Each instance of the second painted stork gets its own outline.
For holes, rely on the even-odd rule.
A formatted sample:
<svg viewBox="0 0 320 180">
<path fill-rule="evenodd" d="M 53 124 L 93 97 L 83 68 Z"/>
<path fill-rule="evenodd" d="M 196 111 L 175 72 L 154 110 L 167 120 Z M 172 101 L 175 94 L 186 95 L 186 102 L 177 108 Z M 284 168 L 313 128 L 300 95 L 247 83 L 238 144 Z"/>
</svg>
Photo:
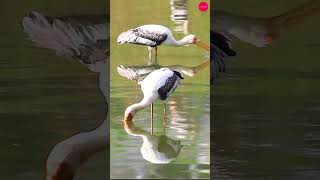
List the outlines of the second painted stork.
<svg viewBox="0 0 320 180">
<path fill-rule="evenodd" d="M 149 62 L 152 63 L 152 49 L 155 48 L 155 63 L 157 63 L 157 47 L 162 44 L 170 45 L 175 46 L 183 46 L 189 44 L 195 44 L 207 50 L 210 50 L 210 46 L 206 44 L 201 42 L 199 38 L 198 38 L 194 35 L 191 34 L 186 36 L 180 40 L 176 40 L 173 35 L 171 31 L 171 30 L 164 26 L 160 25 L 157 25 L 151 24 L 149 25 L 143 25 L 133 29 L 131 29 L 122 33 L 118 36 L 117 41 L 120 44 L 128 43 L 133 44 L 148 46 L 149 54 Z"/>
<path fill-rule="evenodd" d="M 125 111 L 124 117 L 124 121 L 130 121 L 132 120 L 135 113 L 144 108 L 150 105 L 151 105 L 151 132 L 153 135 L 153 102 L 154 102 L 158 99 L 164 101 L 163 104 L 163 108 L 164 118 L 165 116 L 166 110 L 165 112 L 166 101 L 168 98 L 175 90 L 181 82 L 179 81 L 183 78 L 179 72 L 170 70 L 171 69 L 166 68 L 162 68 L 153 71 L 142 81 L 138 84 L 141 84 L 141 89 L 143 93 L 143 97 L 142 101 L 139 102 L 129 106 Z M 164 120 L 164 124 L 165 126 L 165 122 Z"/>
</svg>

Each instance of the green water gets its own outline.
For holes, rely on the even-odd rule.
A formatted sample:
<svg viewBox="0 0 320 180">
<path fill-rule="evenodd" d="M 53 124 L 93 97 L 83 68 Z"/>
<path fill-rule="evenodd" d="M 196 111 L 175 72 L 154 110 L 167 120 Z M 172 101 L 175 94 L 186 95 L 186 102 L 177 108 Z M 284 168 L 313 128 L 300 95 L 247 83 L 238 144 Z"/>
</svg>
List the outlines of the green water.
<svg viewBox="0 0 320 180">
<path fill-rule="evenodd" d="M 0 132 L 0 179 L 22 179 L 29 180 L 44 179 L 45 160 L 49 151 L 55 144 L 72 135 L 83 131 L 92 129 L 99 125 L 105 118 L 106 108 L 104 97 L 100 92 L 98 86 L 98 76 L 77 62 L 70 61 L 58 56 L 52 51 L 43 49 L 33 48 L 32 43 L 26 39 L 26 35 L 22 31 L 20 24 L 21 18 L 30 11 L 35 10 L 47 15 L 56 16 L 98 14 L 105 13 L 108 5 L 106 1 L 97 0 L 89 1 L 70 0 L 66 1 L 15 1 L 5 1 L 1 3 L 1 22 L 0 35 L 1 39 L 0 46 L 1 51 L 0 60 L 0 117 L 1 121 Z M 80 170 L 76 179 L 102 179 L 108 176 L 106 172 L 107 166 L 107 152 L 101 152 L 88 161 Z"/>
<path fill-rule="evenodd" d="M 271 46 L 264 48 L 257 48 L 243 43 L 235 39 L 232 44 L 238 55 L 234 59 L 226 60 L 227 66 L 227 73 L 220 74 L 217 84 L 213 89 L 211 98 L 213 110 L 212 121 L 212 136 L 214 144 L 212 144 L 212 168 L 211 176 L 216 179 L 319 179 L 320 169 L 320 124 L 319 119 L 320 113 L 319 109 L 320 103 L 320 87 L 319 38 L 318 33 L 320 29 L 319 23 L 315 24 L 320 16 L 308 18 L 294 28 L 288 30 L 277 39 Z M 215 1 L 215 8 L 221 9 L 242 15 L 262 17 L 275 15 L 297 6 L 305 1 L 288 1 L 238 1 L 227 0 L 225 1 Z"/>
<path fill-rule="evenodd" d="M 174 25 L 170 20 L 170 8 L 169 1 L 164 1 L 160 0 L 156 1 L 138 0 L 133 1 L 115 0 L 111 2 L 111 39 L 110 43 L 111 49 L 111 66 L 110 121 L 110 152 L 111 178 L 209 178 L 210 148 L 209 127 L 210 123 L 209 76 L 209 68 L 192 77 L 185 77 L 181 86 L 177 88 L 168 102 L 167 111 L 167 120 L 166 135 L 173 139 L 180 140 L 184 146 L 181 151 L 176 160 L 168 164 L 163 165 L 153 164 L 143 159 L 140 150 L 143 141 L 138 137 L 129 136 L 123 128 L 123 117 L 126 107 L 141 100 L 142 96 L 140 88 L 136 82 L 128 80 L 118 75 L 116 69 L 117 65 L 142 65 L 147 63 L 148 59 L 147 47 L 132 45 L 118 45 L 115 40 L 121 32 L 140 25 L 147 24 L 160 24 L 173 29 Z M 179 64 L 187 66 L 194 66 L 199 64 L 208 60 L 208 53 L 205 51 L 194 46 L 178 47 L 161 46 L 158 50 L 158 62 L 162 65 L 174 65 Z M 193 1 L 189 1 L 189 13 L 190 31 L 198 36 L 206 42 L 209 42 L 209 12 L 205 13 L 201 13 L 197 8 L 197 2 Z M 134 118 L 134 122 L 137 127 L 150 132 L 150 118 L 149 114 L 150 108 L 146 108 L 145 110 L 138 112 Z M 163 135 L 162 116 L 162 104 L 158 101 L 154 108 L 155 135 Z M 174 33 L 178 40 L 184 34 Z"/>
</svg>

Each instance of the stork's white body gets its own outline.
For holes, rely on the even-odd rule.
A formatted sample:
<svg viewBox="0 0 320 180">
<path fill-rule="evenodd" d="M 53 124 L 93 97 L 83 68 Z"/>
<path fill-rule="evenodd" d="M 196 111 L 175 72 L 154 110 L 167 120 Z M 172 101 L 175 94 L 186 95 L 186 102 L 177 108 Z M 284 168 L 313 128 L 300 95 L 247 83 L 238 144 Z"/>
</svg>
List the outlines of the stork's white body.
<svg viewBox="0 0 320 180">
<path fill-rule="evenodd" d="M 195 36 L 193 35 L 188 35 L 183 38 L 180 40 L 176 40 L 173 35 L 171 31 L 171 30 L 166 27 L 161 25 L 150 24 L 148 25 L 143 25 L 136 28 L 131 29 L 122 33 L 118 36 L 117 41 L 120 44 L 128 43 L 131 44 L 136 44 L 141 45 L 148 46 L 149 54 L 149 58 L 150 64 L 152 61 L 152 48 L 156 48 L 155 60 L 157 61 L 157 46 L 163 44 L 175 46 L 181 46 L 189 44 L 194 44 L 196 40 Z"/>
<path fill-rule="evenodd" d="M 167 68 L 160 68 L 162 69 L 158 69 L 150 73 L 144 80 L 140 82 L 141 86 L 141 89 L 144 95 L 144 97 L 148 97 L 152 99 L 153 101 L 158 98 L 159 98 L 159 95 L 158 90 L 165 85 L 167 80 L 174 75 L 174 72 L 171 70 Z M 174 90 L 180 83 L 180 79 L 179 78 L 175 81 Z M 172 91 L 171 93 L 170 91 L 168 96 L 171 95 Z"/>
<path fill-rule="evenodd" d="M 153 47 L 163 44 L 176 46 L 183 45 L 182 42 L 177 41 L 174 37 L 171 31 L 171 30 L 164 26 L 160 25 L 152 24 L 148 24 L 150 25 L 143 25 L 133 29 L 131 29 L 122 33 L 118 36 L 117 41 L 119 44 L 128 43 L 139 43 L 139 44 L 148 46 Z M 147 33 L 153 39 L 149 39 L 141 37 L 134 33 L 135 30 L 138 30 Z M 157 43 L 155 40 L 157 39 L 161 39 L 162 43 Z M 162 39 L 161 38 L 161 37 L 166 37 Z"/>
<path fill-rule="evenodd" d="M 159 94 L 159 89 L 165 87 L 168 80 L 174 76 L 176 76 L 174 72 L 174 71 L 171 70 L 167 68 L 162 68 L 156 70 L 152 72 L 142 81 L 138 84 L 141 84 L 141 89 L 143 93 L 144 97 L 142 101 L 138 103 L 134 104 L 130 106 L 126 109 L 125 116 L 131 113 L 133 114 L 142 109 L 150 105 L 155 101 L 160 98 L 161 94 Z M 172 87 L 168 88 L 168 92 L 166 92 L 166 97 L 169 97 L 174 91 L 180 83 L 180 78 L 178 77 L 171 83 Z"/>
</svg>

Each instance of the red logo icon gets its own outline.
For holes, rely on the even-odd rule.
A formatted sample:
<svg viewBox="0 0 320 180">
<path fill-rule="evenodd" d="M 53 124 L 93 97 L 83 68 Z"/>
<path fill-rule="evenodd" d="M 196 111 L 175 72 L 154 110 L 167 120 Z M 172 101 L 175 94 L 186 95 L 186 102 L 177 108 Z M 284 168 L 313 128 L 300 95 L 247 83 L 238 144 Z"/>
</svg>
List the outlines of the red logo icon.
<svg viewBox="0 0 320 180">
<path fill-rule="evenodd" d="M 200 2 L 198 6 L 199 10 L 203 12 L 207 11 L 208 8 L 208 4 L 205 2 Z"/>
</svg>

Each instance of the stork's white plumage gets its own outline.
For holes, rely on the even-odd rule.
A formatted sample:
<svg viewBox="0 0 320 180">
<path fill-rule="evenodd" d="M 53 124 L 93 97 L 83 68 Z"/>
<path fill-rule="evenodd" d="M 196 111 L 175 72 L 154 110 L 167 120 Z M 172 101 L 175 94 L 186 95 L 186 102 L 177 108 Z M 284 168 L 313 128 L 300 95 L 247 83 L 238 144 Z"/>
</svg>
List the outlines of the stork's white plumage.
<svg viewBox="0 0 320 180">
<path fill-rule="evenodd" d="M 151 24 L 149 25 L 145 25 L 137 27 L 138 28 L 131 29 L 122 33 L 118 36 L 117 41 L 120 44 L 128 43 L 141 45 L 148 46 L 149 54 L 149 58 L 150 64 L 152 61 L 152 48 L 155 48 L 155 61 L 157 64 L 157 46 L 163 44 L 175 46 L 183 46 L 189 44 L 196 44 L 199 46 L 208 50 L 210 50 L 209 46 L 201 42 L 200 41 L 196 36 L 191 34 L 186 36 L 180 40 L 176 40 L 172 34 L 171 30 L 170 30 L 166 27 L 161 25 L 157 25 Z"/>
<path fill-rule="evenodd" d="M 158 99 L 163 100 L 164 102 L 164 109 L 165 107 L 165 102 L 172 93 L 173 93 L 180 83 L 180 80 L 183 79 L 183 78 L 179 72 L 170 70 L 171 69 L 166 68 L 162 68 L 154 71 L 149 74 L 144 80 L 140 82 L 142 91 L 144 96 L 141 102 L 133 104 L 126 109 L 124 121 L 130 121 L 132 120 L 135 113 L 144 108 L 150 105 L 151 105 L 151 115 L 153 118 L 153 102 Z M 151 119 L 151 125 L 153 124 L 152 117 Z"/>
</svg>

